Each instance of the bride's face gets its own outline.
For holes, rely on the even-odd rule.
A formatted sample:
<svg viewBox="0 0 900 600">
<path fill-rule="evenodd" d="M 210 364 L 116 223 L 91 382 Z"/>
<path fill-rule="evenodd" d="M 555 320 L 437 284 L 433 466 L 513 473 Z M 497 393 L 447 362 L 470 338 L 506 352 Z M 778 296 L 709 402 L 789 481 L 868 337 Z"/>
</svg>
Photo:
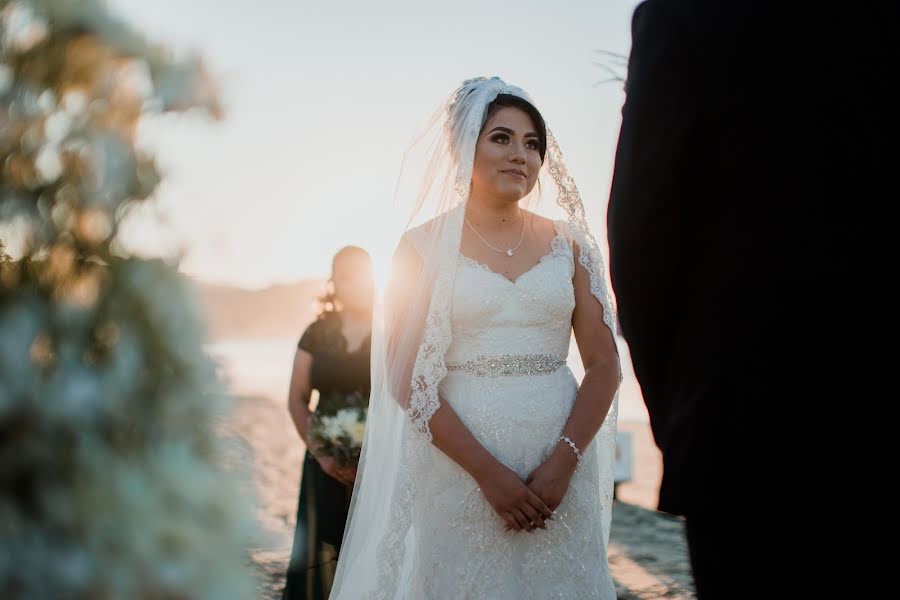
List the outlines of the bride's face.
<svg viewBox="0 0 900 600">
<path fill-rule="evenodd" d="M 492 197 L 516 203 L 533 189 L 541 166 L 540 143 L 536 127 L 527 113 L 515 107 L 502 107 L 487 122 L 483 128 L 476 145 L 472 179 L 472 192 L 480 196 Z"/>
</svg>

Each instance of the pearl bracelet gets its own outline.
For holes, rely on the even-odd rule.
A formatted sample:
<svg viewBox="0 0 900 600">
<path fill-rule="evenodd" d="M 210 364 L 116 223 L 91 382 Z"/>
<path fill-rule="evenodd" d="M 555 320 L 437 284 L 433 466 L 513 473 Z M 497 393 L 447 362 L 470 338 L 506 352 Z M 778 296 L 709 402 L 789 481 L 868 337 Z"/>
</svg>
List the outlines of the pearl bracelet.
<svg viewBox="0 0 900 600">
<path fill-rule="evenodd" d="M 558 439 L 558 441 L 563 441 L 571 447 L 576 457 L 578 463 L 580 463 L 582 459 L 582 455 L 580 451 L 574 442 L 567 436 L 561 435 Z"/>
</svg>

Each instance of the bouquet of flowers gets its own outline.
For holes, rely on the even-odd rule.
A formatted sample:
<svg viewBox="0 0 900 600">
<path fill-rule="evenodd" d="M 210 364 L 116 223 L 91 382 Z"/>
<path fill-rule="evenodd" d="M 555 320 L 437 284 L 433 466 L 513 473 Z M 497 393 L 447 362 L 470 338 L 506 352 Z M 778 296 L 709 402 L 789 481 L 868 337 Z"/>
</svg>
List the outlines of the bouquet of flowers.
<svg viewBox="0 0 900 600">
<path fill-rule="evenodd" d="M 310 441 L 316 455 L 334 457 L 340 467 L 357 467 L 365 431 L 366 409 L 358 407 L 348 407 L 338 410 L 334 415 L 325 415 L 314 413 L 311 418 L 310 429 Z"/>
</svg>

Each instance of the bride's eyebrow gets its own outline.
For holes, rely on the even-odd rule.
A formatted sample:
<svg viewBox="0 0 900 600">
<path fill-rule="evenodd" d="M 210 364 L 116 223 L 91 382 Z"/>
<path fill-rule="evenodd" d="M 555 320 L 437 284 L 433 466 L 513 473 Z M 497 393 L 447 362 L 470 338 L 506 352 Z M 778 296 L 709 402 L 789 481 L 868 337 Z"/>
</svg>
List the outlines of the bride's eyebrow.
<svg viewBox="0 0 900 600">
<path fill-rule="evenodd" d="M 514 135 L 514 130 L 506 127 L 501 126 L 497 126 L 487 133 L 490 134 L 496 131 L 500 131 L 506 133 L 510 135 Z M 524 133 L 524 137 L 539 137 L 537 133 L 533 132 Z"/>
</svg>

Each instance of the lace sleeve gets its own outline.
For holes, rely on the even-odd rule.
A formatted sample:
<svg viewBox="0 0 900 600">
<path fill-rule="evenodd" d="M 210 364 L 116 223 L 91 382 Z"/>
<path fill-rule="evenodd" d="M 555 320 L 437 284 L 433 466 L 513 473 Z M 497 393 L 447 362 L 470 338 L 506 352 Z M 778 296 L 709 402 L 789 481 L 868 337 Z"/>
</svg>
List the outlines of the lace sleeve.
<svg viewBox="0 0 900 600">
<path fill-rule="evenodd" d="M 430 227 L 433 223 L 427 224 L 407 231 L 395 256 L 394 270 L 385 305 L 387 340 L 387 370 L 392 392 L 398 404 L 403 407 L 415 428 L 430 438 L 429 420 L 440 405 L 436 389 L 446 373 L 443 360 L 450 339 L 449 308 L 449 295 L 446 291 L 452 284 L 452 279 L 447 280 L 452 271 L 434 264 Z"/>
<path fill-rule="evenodd" d="M 606 279 L 606 271 L 596 243 L 592 236 L 582 234 L 567 221 L 556 221 L 557 230 L 572 244 L 576 267 L 584 268 L 590 275 L 591 293 L 602 305 L 604 322 L 614 335 L 616 331 L 616 319 L 609 289 Z"/>
</svg>

